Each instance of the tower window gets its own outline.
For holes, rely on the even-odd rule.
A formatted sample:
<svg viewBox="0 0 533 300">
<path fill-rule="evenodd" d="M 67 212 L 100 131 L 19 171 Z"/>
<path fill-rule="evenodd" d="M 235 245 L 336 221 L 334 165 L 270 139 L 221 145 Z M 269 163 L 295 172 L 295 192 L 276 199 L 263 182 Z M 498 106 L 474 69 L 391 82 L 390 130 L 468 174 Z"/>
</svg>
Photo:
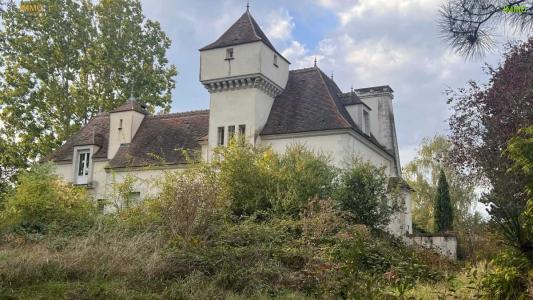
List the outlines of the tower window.
<svg viewBox="0 0 533 300">
<path fill-rule="evenodd" d="M 227 48 L 226 51 L 226 60 L 234 59 L 234 53 L 233 48 Z"/>
<path fill-rule="evenodd" d="M 274 66 L 278 67 L 278 57 L 275 53 L 274 55 L 273 62 Z"/>
<path fill-rule="evenodd" d="M 217 141 L 217 145 L 224 145 L 224 127 L 218 127 L 218 134 Z"/>
<path fill-rule="evenodd" d="M 117 129 L 121 130 L 123 126 L 123 119 L 120 119 L 119 124 L 119 128 Z"/>
</svg>

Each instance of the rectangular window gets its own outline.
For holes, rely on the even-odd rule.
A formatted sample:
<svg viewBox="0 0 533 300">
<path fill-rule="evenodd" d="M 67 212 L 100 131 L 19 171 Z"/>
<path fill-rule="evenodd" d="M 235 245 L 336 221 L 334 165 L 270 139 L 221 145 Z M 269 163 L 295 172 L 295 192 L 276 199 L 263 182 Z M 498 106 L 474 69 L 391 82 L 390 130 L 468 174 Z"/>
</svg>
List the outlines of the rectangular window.
<svg viewBox="0 0 533 300">
<path fill-rule="evenodd" d="M 218 127 L 218 134 L 217 141 L 217 145 L 224 145 L 224 127 Z"/>
<path fill-rule="evenodd" d="M 233 48 L 227 48 L 226 51 L 226 59 L 233 59 L 234 57 L 234 55 Z"/>
<path fill-rule="evenodd" d="M 239 135 L 244 136 L 245 134 L 245 126 L 246 125 L 242 124 L 240 125 L 239 126 Z"/>
<path fill-rule="evenodd" d="M 230 141 L 234 136 L 235 134 L 235 126 L 228 126 L 228 137 Z"/>
<path fill-rule="evenodd" d="M 76 183 L 79 184 L 86 184 L 88 183 L 88 179 L 90 163 L 90 150 L 88 149 L 84 149 L 82 150 L 78 150 L 77 153 L 76 160 L 77 158 L 76 167 Z"/>
<path fill-rule="evenodd" d="M 274 63 L 273 61 L 274 66 L 278 67 L 278 57 L 275 53 L 274 56 Z"/>
<path fill-rule="evenodd" d="M 363 111 L 363 130 L 365 133 L 370 134 L 370 125 L 369 114 L 367 110 Z"/>
</svg>

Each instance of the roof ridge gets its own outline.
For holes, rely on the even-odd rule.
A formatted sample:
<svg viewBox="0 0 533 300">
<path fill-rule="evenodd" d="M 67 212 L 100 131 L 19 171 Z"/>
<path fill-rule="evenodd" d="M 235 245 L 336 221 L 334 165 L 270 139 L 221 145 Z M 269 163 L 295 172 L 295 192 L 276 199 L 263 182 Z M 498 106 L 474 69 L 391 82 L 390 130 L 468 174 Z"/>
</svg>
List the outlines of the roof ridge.
<svg viewBox="0 0 533 300">
<path fill-rule="evenodd" d="M 331 94 L 331 92 L 325 80 L 323 75 L 325 75 L 318 67 L 314 67 L 318 72 L 320 78 L 325 87 L 328 92 L 329 93 L 327 93 L 335 108 L 338 114 L 339 115 L 340 115 L 342 119 L 345 123 L 345 125 L 350 126 L 348 127 L 353 127 L 347 119 L 346 121 L 346 119 L 340 111 L 338 106 L 335 100 Z"/>
<path fill-rule="evenodd" d="M 266 41 L 263 41 L 263 39 L 258 35 L 253 22 L 252 19 L 253 18 L 250 13 L 248 9 L 245 13 L 247 16 L 251 25 L 252 29 L 253 32 L 256 37 L 257 38 L 265 43 L 266 45 Z"/>
<path fill-rule="evenodd" d="M 317 67 L 307 67 L 309 68 L 304 68 L 291 70 L 288 72 L 297 73 L 308 72 L 312 71 Z"/>
<path fill-rule="evenodd" d="M 165 118 L 177 117 L 190 116 L 197 115 L 209 113 L 209 109 L 204 109 L 202 110 L 194 110 L 181 112 L 162 114 L 157 115 L 153 115 L 147 116 L 155 119 L 160 118 L 158 119 Z"/>
</svg>

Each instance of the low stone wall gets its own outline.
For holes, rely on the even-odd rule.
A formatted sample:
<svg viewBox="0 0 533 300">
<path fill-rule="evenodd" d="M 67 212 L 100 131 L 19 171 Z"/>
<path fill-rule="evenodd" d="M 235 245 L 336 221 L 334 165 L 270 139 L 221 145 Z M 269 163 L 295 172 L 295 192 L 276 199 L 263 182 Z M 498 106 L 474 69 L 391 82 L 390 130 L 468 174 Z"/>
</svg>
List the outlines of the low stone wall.
<svg viewBox="0 0 533 300">
<path fill-rule="evenodd" d="M 431 249 L 453 260 L 457 260 L 457 237 L 451 234 L 418 234 L 408 235 L 407 238 L 408 243 L 418 245 L 425 248 Z"/>
</svg>

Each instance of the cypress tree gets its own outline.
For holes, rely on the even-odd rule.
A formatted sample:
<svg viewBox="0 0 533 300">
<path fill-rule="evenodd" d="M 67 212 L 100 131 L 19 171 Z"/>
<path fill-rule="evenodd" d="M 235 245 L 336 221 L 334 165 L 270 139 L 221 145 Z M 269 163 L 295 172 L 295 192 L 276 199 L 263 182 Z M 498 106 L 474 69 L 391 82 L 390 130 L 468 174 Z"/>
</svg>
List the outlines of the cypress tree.
<svg viewBox="0 0 533 300">
<path fill-rule="evenodd" d="M 438 182 L 437 191 L 435 202 L 434 212 L 435 224 L 435 232 L 442 232 L 452 230 L 453 216 L 453 210 L 450 198 L 449 192 L 449 188 L 444 171 L 441 170 Z"/>
</svg>

